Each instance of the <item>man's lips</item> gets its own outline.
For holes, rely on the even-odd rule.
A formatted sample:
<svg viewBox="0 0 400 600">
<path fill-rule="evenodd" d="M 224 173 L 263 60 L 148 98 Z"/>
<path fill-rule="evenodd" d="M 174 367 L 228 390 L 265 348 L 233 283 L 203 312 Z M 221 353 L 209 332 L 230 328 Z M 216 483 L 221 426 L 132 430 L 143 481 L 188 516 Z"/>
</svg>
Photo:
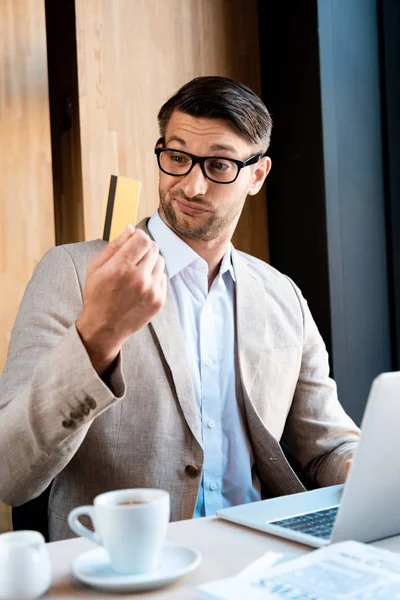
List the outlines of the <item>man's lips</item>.
<svg viewBox="0 0 400 600">
<path fill-rule="evenodd" d="M 207 209 L 199 207 L 193 202 L 189 202 L 182 199 L 175 198 L 176 201 L 180 210 L 185 213 L 188 214 L 195 215 L 199 215 L 204 213 L 207 212 Z"/>
</svg>

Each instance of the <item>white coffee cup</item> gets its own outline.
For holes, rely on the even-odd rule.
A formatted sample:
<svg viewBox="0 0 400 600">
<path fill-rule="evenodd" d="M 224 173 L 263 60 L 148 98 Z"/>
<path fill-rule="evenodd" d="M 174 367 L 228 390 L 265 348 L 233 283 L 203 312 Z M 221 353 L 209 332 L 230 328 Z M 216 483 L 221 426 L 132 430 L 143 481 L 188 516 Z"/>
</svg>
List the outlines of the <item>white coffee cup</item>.
<svg viewBox="0 0 400 600">
<path fill-rule="evenodd" d="M 78 535 L 84 536 L 94 542 L 103 546 L 108 552 L 112 568 L 117 572 L 128 574 L 140 574 L 155 571 L 158 567 L 170 516 L 170 498 L 168 492 L 157 489 L 148 489 L 144 488 L 112 491 L 98 495 L 94 500 L 94 506 L 81 506 L 72 510 L 68 518 L 69 527 Z M 78 518 L 83 515 L 87 515 L 91 518 L 95 531 L 93 532 L 79 522 Z"/>
<path fill-rule="evenodd" d="M 0 600 L 6 599 L 31 600 L 40 596 L 49 588 L 51 581 L 51 565 L 44 538 L 39 532 L 26 530 L 0 534 Z"/>
</svg>

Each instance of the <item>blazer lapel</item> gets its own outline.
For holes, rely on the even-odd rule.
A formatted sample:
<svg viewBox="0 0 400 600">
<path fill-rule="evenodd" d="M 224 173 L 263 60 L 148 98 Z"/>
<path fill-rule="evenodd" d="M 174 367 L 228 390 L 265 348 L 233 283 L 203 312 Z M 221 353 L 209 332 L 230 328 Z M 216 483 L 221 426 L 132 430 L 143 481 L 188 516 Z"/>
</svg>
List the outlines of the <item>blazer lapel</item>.
<svg viewBox="0 0 400 600">
<path fill-rule="evenodd" d="M 305 489 L 288 463 L 283 453 L 278 440 L 271 434 L 266 425 L 262 420 L 256 406 L 252 400 L 252 391 L 254 382 L 263 352 L 268 346 L 269 333 L 268 298 L 261 278 L 238 252 L 233 251 L 233 260 L 236 278 L 236 315 L 238 358 L 238 368 L 242 383 L 243 397 L 249 431 L 254 455 L 261 478 L 274 495 L 297 493 Z"/>
<path fill-rule="evenodd" d="M 247 394 L 251 399 L 251 391 L 260 360 L 265 347 L 267 338 L 266 331 L 267 327 L 266 294 L 263 284 L 257 273 L 253 271 L 245 259 L 238 252 L 233 251 L 232 256 L 236 279 L 236 317 L 238 356 L 241 379 Z"/>
<path fill-rule="evenodd" d="M 181 331 L 180 323 L 171 289 L 168 283 L 167 297 L 163 309 L 154 317 L 149 326 L 154 332 L 158 340 L 161 350 L 170 369 L 175 387 L 177 396 L 187 423 L 200 446 L 202 446 L 201 432 L 197 405 L 190 370 L 186 356 L 184 340 Z"/>
<path fill-rule="evenodd" d="M 201 431 L 196 400 L 194 392 L 190 369 L 186 355 L 184 341 L 172 291 L 168 281 L 167 295 L 165 304 L 161 311 L 155 316 L 149 325 L 150 330 L 154 332 L 171 373 L 177 396 L 179 402 L 186 421 L 190 429 L 200 446 L 202 447 Z M 148 218 L 146 218 L 139 223 L 136 227 L 144 231 L 151 237 L 152 237 L 147 227 Z"/>
</svg>

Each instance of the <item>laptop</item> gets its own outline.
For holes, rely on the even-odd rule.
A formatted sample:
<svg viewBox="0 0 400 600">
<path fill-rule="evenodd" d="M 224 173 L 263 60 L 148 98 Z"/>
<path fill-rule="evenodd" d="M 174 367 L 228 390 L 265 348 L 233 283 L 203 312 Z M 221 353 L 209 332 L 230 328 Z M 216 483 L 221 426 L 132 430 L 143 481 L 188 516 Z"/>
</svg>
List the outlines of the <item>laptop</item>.
<svg viewBox="0 0 400 600">
<path fill-rule="evenodd" d="M 369 542 L 400 534 L 400 371 L 380 374 L 373 382 L 361 426 L 361 437 L 345 484 L 328 487 L 228 508 L 217 511 L 217 517 L 317 548 L 336 542 L 350 540 Z"/>
</svg>

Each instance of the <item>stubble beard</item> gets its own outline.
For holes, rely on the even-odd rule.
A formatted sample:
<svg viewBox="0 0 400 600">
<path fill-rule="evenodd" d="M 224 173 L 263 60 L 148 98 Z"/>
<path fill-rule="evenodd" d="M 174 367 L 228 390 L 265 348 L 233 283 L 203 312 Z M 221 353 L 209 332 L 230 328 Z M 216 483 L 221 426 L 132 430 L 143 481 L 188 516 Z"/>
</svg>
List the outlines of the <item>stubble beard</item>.
<svg viewBox="0 0 400 600">
<path fill-rule="evenodd" d="M 232 224 L 240 214 L 243 206 L 243 202 L 238 206 L 236 210 L 231 211 L 229 215 L 217 216 L 211 213 L 202 223 L 197 226 L 190 222 L 190 216 L 185 216 L 176 212 L 172 204 L 172 200 L 176 198 L 186 198 L 182 192 L 175 195 L 169 195 L 169 200 L 167 200 L 167 195 L 159 187 L 160 206 L 167 222 L 170 227 L 180 236 L 195 240 L 204 241 L 212 241 L 222 236 L 225 232 L 231 228 Z M 197 200 L 192 200 L 195 206 Z"/>
</svg>

